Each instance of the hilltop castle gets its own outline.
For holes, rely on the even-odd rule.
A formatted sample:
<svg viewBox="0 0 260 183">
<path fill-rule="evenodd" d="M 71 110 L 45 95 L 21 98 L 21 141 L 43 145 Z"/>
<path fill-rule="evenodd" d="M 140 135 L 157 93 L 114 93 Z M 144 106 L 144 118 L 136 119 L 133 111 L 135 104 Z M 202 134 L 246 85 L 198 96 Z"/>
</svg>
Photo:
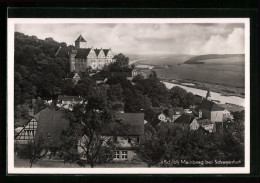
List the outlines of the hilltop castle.
<svg viewBox="0 0 260 183">
<path fill-rule="evenodd" d="M 115 62 L 114 56 L 115 54 L 111 51 L 111 47 L 110 49 L 94 49 L 93 47 L 89 48 L 87 46 L 87 41 L 80 35 L 76 41 L 75 42 L 75 48 L 72 49 L 69 53 L 70 72 L 76 71 L 77 72 L 82 72 L 86 71 L 87 68 L 90 67 L 94 70 L 99 70 L 103 68 L 105 64 L 109 64 L 110 63 Z"/>
</svg>

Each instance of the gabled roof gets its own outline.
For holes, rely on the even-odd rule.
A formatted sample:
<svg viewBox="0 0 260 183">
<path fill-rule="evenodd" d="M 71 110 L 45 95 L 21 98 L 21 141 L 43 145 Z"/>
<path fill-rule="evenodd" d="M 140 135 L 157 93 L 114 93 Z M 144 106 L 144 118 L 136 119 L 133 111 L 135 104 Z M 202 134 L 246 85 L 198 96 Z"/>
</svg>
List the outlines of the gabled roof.
<svg viewBox="0 0 260 183">
<path fill-rule="evenodd" d="M 109 49 L 103 49 L 105 55 L 106 57 L 109 51 Z"/>
<path fill-rule="evenodd" d="M 62 132 L 66 130 L 69 126 L 70 123 L 68 119 L 67 119 L 62 115 L 64 115 L 62 111 L 57 111 L 54 109 L 51 110 L 48 108 L 39 113 L 37 127 L 35 139 L 36 140 L 41 136 L 49 142 L 51 146 L 57 146 L 61 144 L 61 138 Z"/>
<path fill-rule="evenodd" d="M 215 124 L 213 122 L 208 119 L 198 119 L 197 122 L 201 125 L 206 125 Z"/>
<path fill-rule="evenodd" d="M 199 110 L 195 109 L 190 109 L 195 116 L 198 116 L 199 114 Z"/>
<path fill-rule="evenodd" d="M 168 110 L 168 114 L 171 118 L 173 114 L 174 115 L 177 115 L 179 111 L 180 114 L 184 114 L 182 113 L 184 112 L 182 107 L 174 107 L 176 108 L 172 108 Z"/>
<path fill-rule="evenodd" d="M 20 131 L 15 134 L 15 139 L 21 132 L 22 134 L 22 132 L 31 121 L 34 117 L 38 123 L 39 119 L 40 113 L 45 111 L 49 109 L 47 108 L 46 108 L 42 110 L 38 113 L 32 117 L 27 121 L 26 125 L 23 126 L 25 127 L 22 127 Z"/>
<path fill-rule="evenodd" d="M 86 59 L 89 54 L 89 52 L 92 50 L 89 48 L 85 48 L 83 49 L 77 49 L 77 53 L 75 57 L 75 58 L 79 58 Z"/>
<path fill-rule="evenodd" d="M 96 49 L 98 48 L 94 49 L 95 52 L 98 57 L 99 52 L 100 54 L 101 49 Z"/>
<path fill-rule="evenodd" d="M 81 77 L 79 73 L 75 72 L 77 73 L 74 73 L 73 78 L 75 77 L 79 77 L 80 78 Z"/>
<path fill-rule="evenodd" d="M 67 101 L 74 101 L 72 100 L 77 101 L 83 101 L 83 98 L 79 96 L 71 96 L 63 95 L 59 95 L 58 98 L 58 100 Z"/>
<path fill-rule="evenodd" d="M 97 81 L 104 81 L 107 77 L 103 75 L 100 75 L 96 74 L 92 76 L 92 80 L 93 79 Z"/>
<path fill-rule="evenodd" d="M 72 47 L 60 47 L 57 51 L 55 55 L 55 57 L 60 58 L 68 58 L 70 52 L 72 51 Z"/>
<path fill-rule="evenodd" d="M 116 113 L 116 119 L 121 120 L 123 120 L 121 121 L 127 124 L 125 125 L 130 125 L 127 127 L 129 127 L 126 133 L 121 135 L 143 135 L 144 133 L 144 113 Z"/>
<path fill-rule="evenodd" d="M 192 122 L 194 119 L 194 117 L 190 115 L 186 114 L 183 114 L 172 123 L 181 123 L 188 124 L 192 123 Z"/>
<path fill-rule="evenodd" d="M 200 107 L 201 109 L 205 109 L 211 111 L 223 111 L 224 109 L 220 107 L 220 106 L 213 102 L 205 99 L 203 99 L 203 100 Z"/>
<path fill-rule="evenodd" d="M 75 42 L 88 42 L 80 35 Z"/>
</svg>

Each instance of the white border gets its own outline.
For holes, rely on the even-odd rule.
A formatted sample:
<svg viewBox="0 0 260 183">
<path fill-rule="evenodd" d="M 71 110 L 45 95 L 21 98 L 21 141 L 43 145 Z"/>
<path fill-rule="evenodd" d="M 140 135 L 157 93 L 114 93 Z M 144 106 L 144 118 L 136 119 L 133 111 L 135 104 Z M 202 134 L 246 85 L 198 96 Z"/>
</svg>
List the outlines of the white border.
<svg viewBox="0 0 260 183">
<path fill-rule="evenodd" d="M 8 111 L 7 126 L 8 141 L 7 146 L 7 155 L 8 157 L 7 162 L 8 174 L 227 174 L 250 173 L 250 69 L 250 57 L 249 59 L 250 51 L 250 30 L 250 18 L 137 18 L 123 18 L 125 19 L 117 18 L 82 18 L 72 19 L 30 18 L 8 18 L 8 52 L 7 69 L 8 73 L 7 77 L 8 81 L 7 100 L 7 107 Z M 178 24 L 187 23 L 244 23 L 245 27 L 245 167 L 227 168 L 218 167 L 216 168 L 173 168 L 15 168 L 14 163 L 14 110 L 13 106 L 14 102 L 14 34 L 15 30 L 14 28 L 15 24 L 56 24 L 59 23 L 73 23 L 77 24 L 82 23 L 140 23 L 180 23 Z"/>
</svg>

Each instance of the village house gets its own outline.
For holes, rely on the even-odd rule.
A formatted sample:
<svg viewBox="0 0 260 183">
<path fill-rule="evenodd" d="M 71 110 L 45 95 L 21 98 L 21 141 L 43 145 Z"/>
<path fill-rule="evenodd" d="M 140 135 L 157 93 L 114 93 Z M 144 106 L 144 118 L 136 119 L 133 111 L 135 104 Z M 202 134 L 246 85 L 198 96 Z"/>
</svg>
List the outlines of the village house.
<svg viewBox="0 0 260 183">
<path fill-rule="evenodd" d="M 111 133 L 107 134 L 106 128 L 103 129 L 102 136 L 106 137 L 108 139 L 112 139 L 116 145 L 116 149 L 113 156 L 113 160 L 116 161 L 131 161 L 135 159 L 136 157 L 136 153 L 134 152 L 136 148 L 140 141 L 140 137 L 144 134 L 144 113 L 116 113 L 116 119 L 121 120 L 126 125 L 127 125 L 128 130 L 118 134 L 112 135 L 111 134 Z M 84 141 L 86 137 L 81 137 L 83 138 L 79 140 L 79 144 L 83 144 Z M 79 155 L 83 150 L 81 146 L 80 147 L 79 145 L 78 149 Z M 105 142 L 102 144 L 105 145 Z"/>
<path fill-rule="evenodd" d="M 202 117 L 202 110 L 201 109 L 191 108 L 192 113 L 196 120 L 197 119 L 201 119 Z"/>
<path fill-rule="evenodd" d="M 30 141 L 37 140 L 41 136 L 47 142 L 49 147 L 57 147 L 61 145 L 62 141 L 61 136 L 64 131 L 69 128 L 70 121 L 65 118 L 63 112 L 59 110 L 45 108 L 37 114 L 32 117 L 28 122 L 22 129 L 22 130 L 15 135 L 15 143 L 21 145 L 26 144 Z M 116 119 L 121 120 L 128 128 L 126 132 L 122 132 L 122 134 L 112 135 L 110 133 L 110 136 L 116 144 L 116 150 L 114 154 L 114 160 L 125 160 L 132 161 L 136 156 L 135 149 L 139 143 L 141 137 L 144 133 L 144 113 L 116 113 Z M 102 135 L 107 136 L 105 127 Z M 82 151 L 78 148 L 79 153 Z"/>
<path fill-rule="evenodd" d="M 39 113 L 35 115 L 34 115 L 29 119 L 27 123 L 24 127 L 20 127 L 16 129 L 15 130 L 15 134 L 14 141 L 15 143 L 20 145 L 23 144 L 28 144 L 28 142 L 34 140 L 35 134 L 36 136 L 37 124 L 39 120 L 40 113 Z"/>
<path fill-rule="evenodd" d="M 112 52 L 111 48 L 107 49 L 102 49 L 104 48 L 98 49 L 94 49 L 93 47 L 89 48 L 87 46 L 87 41 L 80 35 L 76 41 L 75 42 L 75 47 L 73 47 L 70 51 L 69 49 L 68 57 L 70 65 L 70 72 L 76 71 L 77 72 L 85 72 L 87 68 L 91 68 L 94 70 L 101 70 L 104 66 L 105 65 L 110 63 L 115 62 L 114 55 L 115 57 L 115 53 Z M 60 55 L 59 52 L 63 52 L 65 51 L 61 48 L 60 47 L 56 54 L 58 56 Z M 66 56 L 67 55 L 61 54 L 62 56 Z"/>
<path fill-rule="evenodd" d="M 163 122 L 173 122 L 178 118 L 184 113 L 184 111 L 182 107 L 174 107 L 176 108 L 172 108 L 168 110 L 163 111 L 162 113 L 158 115 L 158 119 Z"/>
<path fill-rule="evenodd" d="M 59 95 L 58 97 L 56 106 L 59 107 L 63 107 L 61 108 L 72 110 L 75 105 L 78 104 L 83 104 L 83 98 L 79 96 L 71 96 L 63 95 Z"/>
<path fill-rule="evenodd" d="M 153 70 L 149 69 L 138 68 L 134 68 L 132 71 L 132 76 L 133 78 L 138 75 L 139 75 L 144 79 L 148 79 L 150 75 Z"/>
<path fill-rule="evenodd" d="M 201 104 L 201 103 L 203 100 L 205 98 L 199 95 L 195 94 L 194 97 L 194 102 L 196 106 Z"/>
<path fill-rule="evenodd" d="M 79 73 L 76 72 L 72 78 L 73 83 L 76 84 L 81 80 L 81 78 L 79 74 Z"/>
<path fill-rule="evenodd" d="M 65 117 L 64 119 L 62 111 L 51 110 L 48 108 L 46 108 L 41 111 L 32 117 L 21 131 L 15 135 L 14 139 L 15 143 L 20 145 L 24 144 L 28 144 L 29 141 L 33 141 L 38 139 L 41 135 L 48 143 L 49 147 L 56 147 L 61 144 L 61 137 L 62 131 L 66 130 L 69 126 L 69 122 Z"/>
<path fill-rule="evenodd" d="M 126 160 L 131 161 L 136 157 L 136 153 L 134 151 L 137 145 L 139 144 L 141 135 L 144 135 L 144 113 L 117 113 L 115 118 L 122 120 L 127 126 L 128 124 L 128 128 L 127 132 L 126 132 L 117 136 L 113 138 L 117 142 L 116 151 L 114 155 L 114 160 Z"/>
<path fill-rule="evenodd" d="M 96 84 L 104 83 L 107 82 L 108 78 L 107 77 L 103 75 L 98 75 L 96 74 L 92 76 L 92 80 L 93 78 L 96 82 Z"/>
<path fill-rule="evenodd" d="M 198 130 L 198 129 L 200 126 L 196 119 L 191 115 L 185 114 L 183 114 L 173 122 L 174 126 L 184 130 Z"/>
<path fill-rule="evenodd" d="M 140 72 L 137 68 L 133 68 L 135 69 L 132 69 L 131 73 L 126 77 L 127 80 L 132 81 L 133 78 L 140 74 Z M 146 73 L 144 77 L 143 75 L 143 78 L 147 78 L 147 77 Z"/>
<path fill-rule="evenodd" d="M 230 112 L 227 110 L 221 107 L 217 104 L 212 101 L 204 99 L 201 104 L 200 107 L 200 108 L 202 111 L 202 117 L 205 118 L 209 119 L 213 122 L 222 122 L 226 119 L 230 117 Z"/>
<path fill-rule="evenodd" d="M 187 114 L 192 115 L 193 114 L 191 109 L 184 109 L 184 113 Z"/>
<path fill-rule="evenodd" d="M 49 105 L 50 105 L 54 102 L 53 101 L 52 99 L 47 99 L 42 101 L 44 101 L 44 104 Z"/>
<path fill-rule="evenodd" d="M 199 119 L 197 120 L 200 126 L 204 129 L 210 132 L 216 132 L 216 128 L 215 123 L 214 123 L 208 119 Z"/>
<path fill-rule="evenodd" d="M 75 72 L 72 72 L 68 74 L 67 75 L 65 78 L 65 80 L 70 79 L 71 79 L 74 84 L 77 84 L 81 79 L 81 73 L 79 72 L 73 71 Z"/>
</svg>

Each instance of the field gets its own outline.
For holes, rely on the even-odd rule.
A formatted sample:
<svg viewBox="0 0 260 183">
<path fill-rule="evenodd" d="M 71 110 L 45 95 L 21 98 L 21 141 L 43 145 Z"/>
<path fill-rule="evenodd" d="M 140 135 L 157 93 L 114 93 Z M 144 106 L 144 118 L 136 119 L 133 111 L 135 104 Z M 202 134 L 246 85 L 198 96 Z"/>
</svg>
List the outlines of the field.
<svg viewBox="0 0 260 183">
<path fill-rule="evenodd" d="M 146 60 L 141 60 L 142 58 L 141 56 L 137 57 L 142 61 L 135 62 L 136 65 L 141 64 L 147 64 L 156 66 L 154 70 L 157 72 L 157 76 L 163 79 L 169 80 L 174 79 L 189 80 L 190 82 L 195 81 L 221 85 L 239 88 L 244 88 L 244 79 L 245 75 L 244 70 L 244 55 L 239 55 L 222 58 L 209 59 L 203 60 L 204 64 L 185 64 L 183 63 L 194 56 L 187 55 L 168 55 L 164 56 L 156 55 L 151 58 L 146 58 Z M 159 67 L 162 65 L 169 65 L 169 68 Z"/>
</svg>

